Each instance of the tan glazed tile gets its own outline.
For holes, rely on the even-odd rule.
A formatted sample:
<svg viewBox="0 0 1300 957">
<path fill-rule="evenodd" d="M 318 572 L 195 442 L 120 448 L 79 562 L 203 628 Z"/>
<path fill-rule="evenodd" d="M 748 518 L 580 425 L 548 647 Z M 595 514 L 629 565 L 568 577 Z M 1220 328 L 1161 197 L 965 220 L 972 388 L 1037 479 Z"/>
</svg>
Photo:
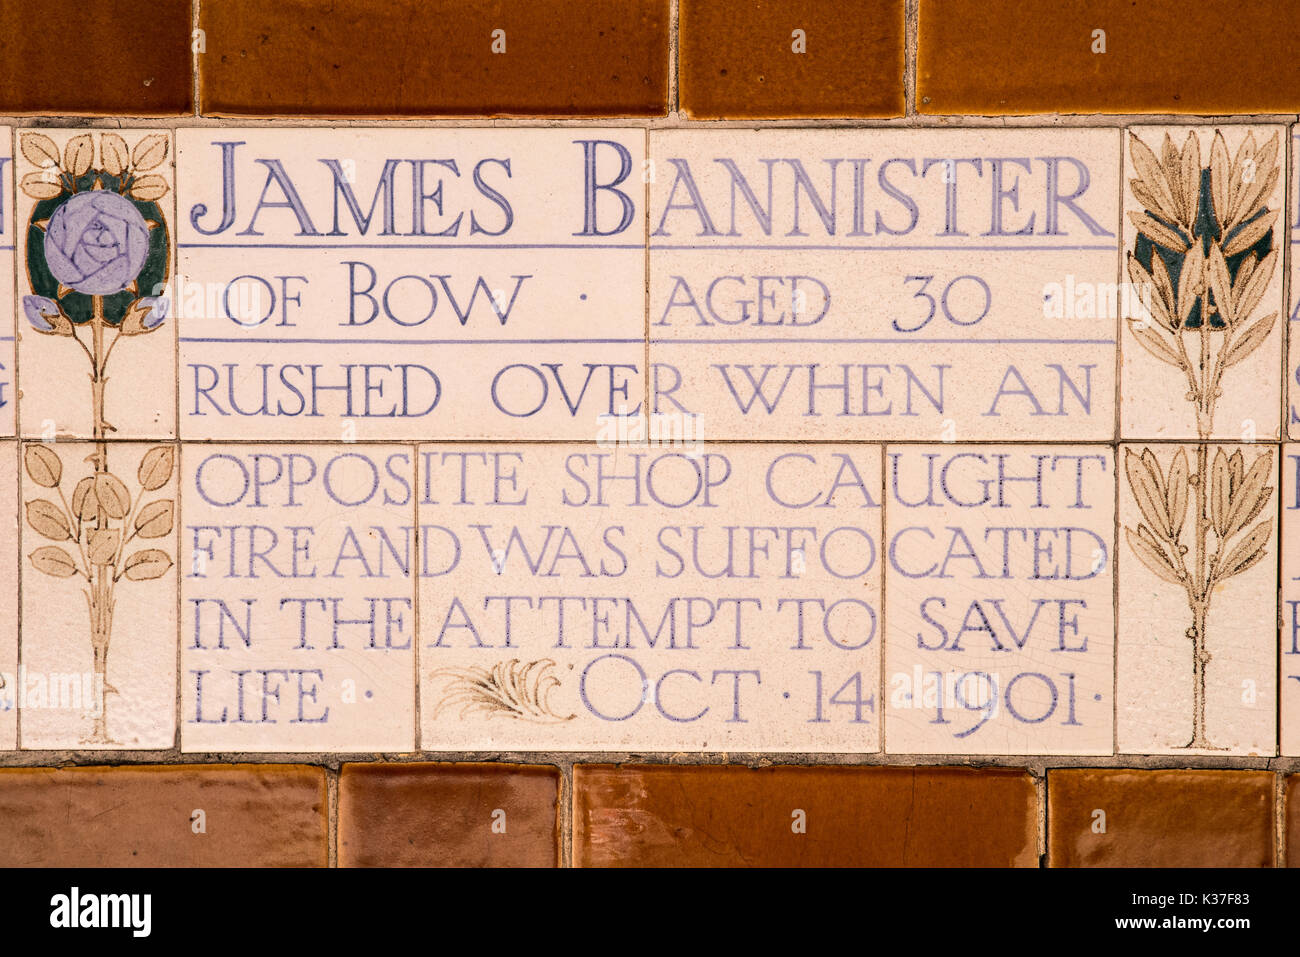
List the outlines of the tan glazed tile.
<svg viewBox="0 0 1300 957">
<path fill-rule="evenodd" d="M 972 440 L 1058 438 L 1105 440 L 1113 436 L 1116 317 L 1112 300 L 1117 254 L 1116 130 L 937 131 L 795 130 L 664 131 L 651 133 L 649 411 L 662 414 L 697 414 L 713 438 Z"/>
<path fill-rule="evenodd" d="M 184 323 L 180 362 L 180 430 L 187 439 L 311 439 L 332 441 L 451 438 L 593 439 L 601 416 L 640 408 L 644 347 L 643 131 L 611 129 L 220 129 L 180 130 L 180 284 L 176 296 Z"/>
<path fill-rule="evenodd" d="M 1155 444 L 1122 445 L 1120 455 L 1119 636 L 1117 654 L 1117 736 L 1119 752 L 1143 754 L 1276 754 L 1277 495 L 1278 449 L 1269 445 Z"/>
<path fill-rule="evenodd" d="M 1037 864 L 1037 829 L 1034 781 L 1023 769 L 936 767 L 795 767 L 579 765 L 574 768 L 574 865 L 584 867 L 1025 867 Z"/>
<path fill-rule="evenodd" d="M 176 528 L 177 492 L 175 444 L 115 443 L 24 443 L 22 447 L 22 696 L 19 702 L 22 748 L 70 749 L 171 748 L 175 741 L 176 691 Z"/>
<path fill-rule="evenodd" d="M 559 859 L 557 806 L 561 776 L 556 767 L 506 764 L 350 763 L 342 766 L 339 781 L 338 816 L 338 847 L 340 867 L 440 866 L 445 867 L 555 867 Z"/>
<path fill-rule="evenodd" d="M 1048 850 L 1050 867 L 1271 867 L 1275 859 L 1274 774 L 1265 771 L 1189 769 L 1155 770 L 1104 769 L 1064 769 L 1048 771 Z"/>
<path fill-rule="evenodd" d="M 394 446 L 354 445 L 233 446 L 186 444 L 183 455 L 185 514 L 182 535 L 182 748 L 187 751 L 410 751 L 415 745 L 414 587 L 410 569 L 415 552 L 412 449 Z"/>
<path fill-rule="evenodd" d="M 17 284 L 22 434 L 30 438 L 169 438 L 175 436 L 175 321 L 169 316 L 175 200 L 172 137 L 169 131 L 127 130 L 73 130 L 46 128 L 18 130 L 15 155 Z"/>
<path fill-rule="evenodd" d="M 9 322 L 14 300 L 14 259 L 15 231 L 12 204 L 14 195 L 13 184 L 13 165 L 11 152 L 13 129 L 0 127 L 0 309 L 6 310 L 0 323 L 0 435 L 9 436 L 14 435 L 16 426 L 15 417 L 15 343 L 14 328 Z"/>
<path fill-rule="evenodd" d="M 1110 754 L 1113 740 L 1113 455 L 1107 446 L 1029 446 L 1001 447 L 945 445 L 886 447 L 886 538 L 881 552 L 886 563 L 886 748 L 892 753 L 1051 754 Z"/>
<path fill-rule="evenodd" d="M 870 446 L 681 444 L 676 446 L 532 445 L 420 446 L 417 485 L 421 539 L 419 623 L 421 745 L 425 749 L 874 752 L 879 749 L 880 547 L 880 449 Z"/>
<path fill-rule="evenodd" d="M 1281 700 L 1280 737 L 1281 754 L 1289 756 L 1300 755 L 1300 549 L 1295 544 L 1300 535 L 1300 445 L 1286 443 L 1281 450 L 1281 532 L 1284 544 L 1281 564 L 1280 657 L 1279 691 Z"/>
<path fill-rule="evenodd" d="M 0 864 L 9 867 L 321 867 L 328 863 L 328 801 L 325 769 L 299 765 L 229 764 L 213 765 L 40 768 L 0 769 Z"/>
<path fill-rule="evenodd" d="M 1284 322 L 1282 288 L 1283 204 L 1286 130 L 1280 126 L 1133 127 L 1125 133 L 1124 246 L 1125 269 L 1121 433 L 1125 439 L 1212 439 L 1249 442 L 1279 437 L 1280 375 Z"/>
</svg>

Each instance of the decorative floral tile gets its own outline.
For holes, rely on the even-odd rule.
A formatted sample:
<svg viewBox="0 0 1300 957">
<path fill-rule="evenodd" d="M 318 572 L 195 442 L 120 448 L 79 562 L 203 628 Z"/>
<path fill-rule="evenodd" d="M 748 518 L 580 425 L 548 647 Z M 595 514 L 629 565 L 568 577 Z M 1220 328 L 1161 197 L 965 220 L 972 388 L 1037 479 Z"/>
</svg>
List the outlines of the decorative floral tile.
<svg viewBox="0 0 1300 957">
<path fill-rule="evenodd" d="M 13 166 L 11 150 L 13 139 L 13 129 L 0 126 L 0 304 L 10 307 L 14 297 L 14 252 L 15 234 L 13 208 Z M 13 327 L 7 322 L 0 322 L 0 436 L 11 436 L 15 434 L 15 402 L 16 394 L 15 371 L 15 339 Z"/>
<path fill-rule="evenodd" d="M 879 678 L 881 573 L 880 449 L 868 446 L 794 445 L 602 446 L 533 444 L 527 445 L 421 446 L 417 466 L 420 528 L 419 640 L 422 749 L 873 752 L 880 742 Z"/>
<path fill-rule="evenodd" d="M 1113 570 L 1114 477 L 1112 449 L 1104 446 L 944 446 L 892 446 L 886 449 L 886 538 L 882 551 L 886 569 L 886 749 L 893 753 L 1051 754 L 1111 754 L 1113 747 Z"/>
<path fill-rule="evenodd" d="M 184 751 L 411 751 L 415 743 L 415 595 L 411 578 L 415 547 L 412 450 L 408 447 L 359 445 L 195 445 L 183 447 L 185 512 L 182 534 L 181 743 Z"/>
<path fill-rule="evenodd" d="M 644 361 L 643 131 L 610 129 L 218 129 L 179 130 L 181 191 L 178 308 L 185 325 L 180 346 L 180 430 L 187 439 L 278 439 L 351 440 L 457 438 L 593 439 L 604 417 L 640 410 Z"/>
<path fill-rule="evenodd" d="M 22 664 L 25 679 L 20 700 L 21 747 L 58 749 L 171 748 L 175 743 L 177 606 L 175 567 L 177 491 L 174 444 L 100 443 L 25 443 L 22 447 Z"/>
<path fill-rule="evenodd" d="M 1121 447 L 1119 620 L 1120 626 L 1117 659 L 1117 739 L 1120 752 L 1144 754 L 1276 754 L 1277 513 L 1278 449 L 1266 445 L 1129 444 Z"/>
<path fill-rule="evenodd" d="M 174 220 L 174 167 L 170 131 L 69 129 L 19 129 L 16 139 L 18 286 L 21 434 L 49 441 L 59 436 L 91 439 L 175 437 L 175 322 L 168 323 Z"/>
<path fill-rule="evenodd" d="M 1110 130 L 781 131 L 664 131 L 651 133 L 649 412 L 698 416 L 712 438 L 975 440 L 1057 438 L 1107 440 L 1114 436 L 1115 308 L 1118 131 Z"/>
<path fill-rule="evenodd" d="M 1280 659 L 1281 669 L 1279 679 L 1281 703 L 1281 723 L 1280 736 L 1281 754 L 1289 756 L 1300 755 L 1300 548 L 1296 545 L 1300 536 L 1300 445 L 1288 444 L 1281 448 L 1281 532 L 1283 543 L 1281 559 Z"/>
<path fill-rule="evenodd" d="M 1133 127 L 1125 135 L 1124 245 L 1125 271 L 1121 393 L 1121 433 L 1124 438 L 1250 441 L 1280 437 L 1280 371 L 1284 320 L 1282 295 L 1283 203 L 1286 135 L 1283 126 Z"/>
<path fill-rule="evenodd" d="M 0 751 L 16 748 L 17 709 L 21 696 L 21 673 L 18 667 L 18 575 L 19 537 L 17 500 L 18 480 L 17 474 L 18 444 L 15 440 L 0 442 L 0 516 L 0 567 L 0 627 Z"/>
</svg>

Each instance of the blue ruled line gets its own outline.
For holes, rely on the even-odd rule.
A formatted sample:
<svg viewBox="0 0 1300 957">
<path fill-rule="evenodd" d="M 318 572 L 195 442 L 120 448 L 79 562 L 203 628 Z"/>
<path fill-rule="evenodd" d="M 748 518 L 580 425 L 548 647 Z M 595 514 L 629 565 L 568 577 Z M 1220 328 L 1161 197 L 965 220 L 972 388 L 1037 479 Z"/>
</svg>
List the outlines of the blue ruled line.
<svg viewBox="0 0 1300 957">
<path fill-rule="evenodd" d="M 315 250 L 473 250 L 481 251 L 504 250 L 644 250 L 644 244 L 593 244 L 579 243 L 557 244 L 458 244 L 380 243 L 368 244 L 322 243 L 311 244 L 307 243 L 177 243 L 178 249 L 282 249 Z"/>
<path fill-rule="evenodd" d="M 931 338 L 764 338 L 729 339 L 669 339 L 651 338 L 651 344 L 681 345 L 686 344 L 720 345 L 741 344 L 786 345 L 790 344 L 881 345 L 926 345 L 957 344 L 988 345 L 1114 345 L 1116 340 L 1112 339 L 953 339 Z"/>
<path fill-rule="evenodd" d="M 921 246 L 807 245 L 780 245 L 668 244 L 662 245 L 651 242 L 650 251 L 781 251 L 840 252 L 863 251 L 914 252 L 936 251 L 961 253 L 974 251 L 991 252 L 1041 251 L 1056 252 L 1101 251 L 1116 252 L 1118 247 L 1111 245 L 1078 245 L 1056 246 L 997 245 L 977 246 L 961 244 Z"/>
<path fill-rule="evenodd" d="M 230 344 L 268 344 L 325 345 L 394 345 L 403 346 L 426 345 L 564 345 L 587 344 L 630 344 L 641 345 L 645 342 L 642 338 L 616 339 L 484 339 L 464 340 L 451 339 L 433 340 L 391 339 L 341 339 L 206 337 L 179 337 L 181 343 Z"/>
</svg>

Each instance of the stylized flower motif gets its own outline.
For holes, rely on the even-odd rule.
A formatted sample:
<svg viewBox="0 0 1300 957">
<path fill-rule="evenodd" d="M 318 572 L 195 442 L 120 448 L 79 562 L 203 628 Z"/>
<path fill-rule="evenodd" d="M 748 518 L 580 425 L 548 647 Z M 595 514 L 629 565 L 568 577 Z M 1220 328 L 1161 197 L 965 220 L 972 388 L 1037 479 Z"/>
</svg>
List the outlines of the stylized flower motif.
<svg viewBox="0 0 1300 957">
<path fill-rule="evenodd" d="M 52 214 L 46 229 L 44 251 L 50 272 L 62 283 L 81 293 L 102 296 L 119 292 L 132 282 L 143 268 L 149 250 L 149 231 L 144 219 L 134 204 L 119 194 L 102 190 L 75 194 Z"/>
<path fill-rule="evenodd" d="M 142 306 L 147 305 L 150 310 L 143 320 L 144 329 L 151 330 L 162 324 L 167 317 L 170 306 L 168 298 L 164 297 L 150 297 L 139 300 Z"/>
<path fill-rule="evenodd" d="M 44 334 L 52 334 L 58 331 L 59 320 L 61 316 L 61 310 L 55 301 L 47 297 L 29 295 L 24 297 L 23 303 L 25 315 L 28 321 L 35 330 Z"/>
<path fill-rule="evenodd" d="M 169 312 L 170 302 L 166 296 L 140 298 L 128 310 L 118 328 L 119 333 L 125 335 L 136 335 L 152 332 L 164 322 Z"/>
</svg>

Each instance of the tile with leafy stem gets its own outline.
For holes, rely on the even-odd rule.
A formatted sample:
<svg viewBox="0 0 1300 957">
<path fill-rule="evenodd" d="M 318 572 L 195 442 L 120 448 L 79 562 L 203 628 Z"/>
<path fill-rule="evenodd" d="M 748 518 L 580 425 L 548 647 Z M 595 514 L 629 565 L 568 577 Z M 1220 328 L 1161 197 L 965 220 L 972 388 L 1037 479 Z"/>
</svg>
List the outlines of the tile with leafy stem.
<svg viewBox="0 0 1300 957">
<path fill-rule="evenodd" d="M 1279 438 L 1282 331 L 1281 211 L 1283 204 L 1284 129 L 1280 127 L 1208 126 L 1191 128 L 1132 128 L 1126 139 L 1124 332 L 1121 338 L 1121 437 L 1128 438 L 1252 441 Z"/>
<path fill-rule="evenodd" d="M 1155 443 L 1123 446 L 1119 518 L 1127 548 L 1120 553 L 1117 679 L 1117 720 L 1119 751 L 1129 753 L 1275 754 L 1277 567 L 1276 493 L 1278 474 L 1276 449 L 1265 446 Z"/>
<path fill-rule="evenodd" d="M 176 445 L 98 441 L 94 443 L 25 443 L 22 454 L 22 657 L 27 686 L 20 707 L 22 748 L 166 748 L 174 744 L 177 628 L 176 537 Z"/>
</svg>

